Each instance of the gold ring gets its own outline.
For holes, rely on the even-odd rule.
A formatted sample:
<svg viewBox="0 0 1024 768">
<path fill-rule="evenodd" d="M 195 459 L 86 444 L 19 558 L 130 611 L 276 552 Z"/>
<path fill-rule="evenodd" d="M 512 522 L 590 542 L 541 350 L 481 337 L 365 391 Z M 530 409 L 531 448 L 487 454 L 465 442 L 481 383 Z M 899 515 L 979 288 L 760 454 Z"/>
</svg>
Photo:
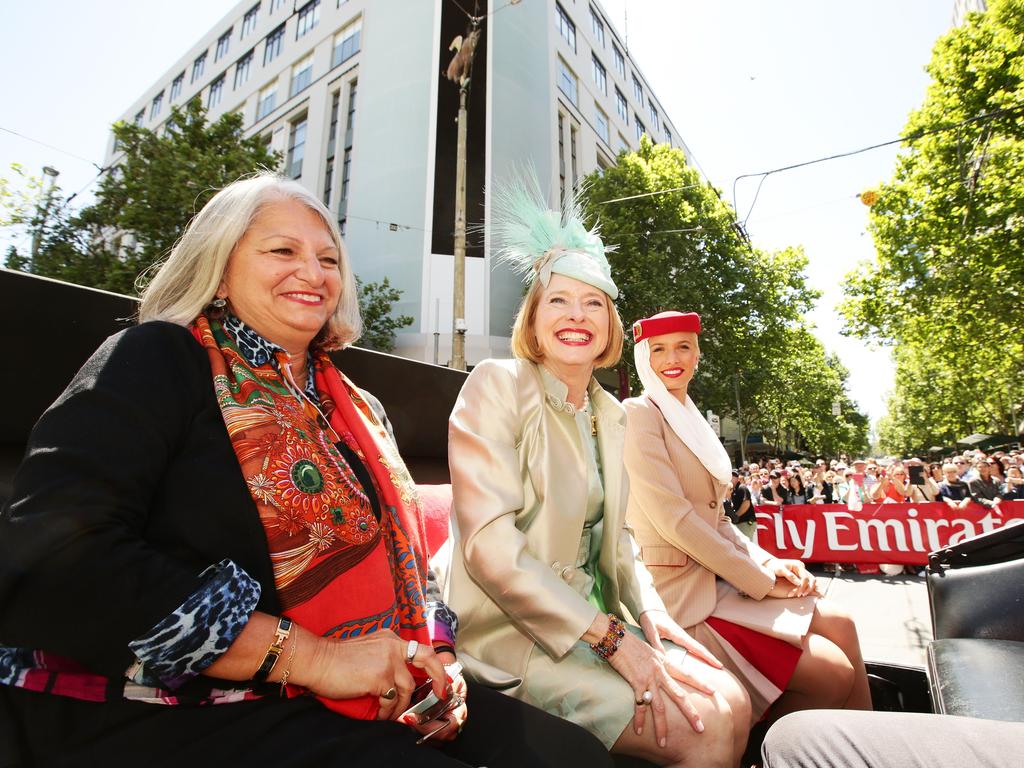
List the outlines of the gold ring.
<svg viewBox="0 0 1024 768">
<path fill-rule="evenodd" d="M 391 687 L 379 696 L 384 699 L 389 700 L 393 700 L 397 695 L 397 691 L 395 687 Z"/>
</svg>

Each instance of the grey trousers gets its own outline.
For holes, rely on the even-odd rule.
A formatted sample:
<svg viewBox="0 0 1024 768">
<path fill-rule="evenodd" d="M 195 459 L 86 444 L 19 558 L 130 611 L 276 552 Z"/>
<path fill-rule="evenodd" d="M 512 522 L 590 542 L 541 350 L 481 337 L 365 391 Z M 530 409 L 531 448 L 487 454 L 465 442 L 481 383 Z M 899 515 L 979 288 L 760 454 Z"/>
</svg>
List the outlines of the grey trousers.
<svg viewBox="0 0 1024 768">
<path fill-rule="evenodd" d="M 767 733 L 762 749 L 764 768 L 1017 768 L 1024 764 L 1024 723 L 1017 723 L 928 714 L 826 710 L 809 710 L 791 714 L 779 720 Z"/>
</svg>

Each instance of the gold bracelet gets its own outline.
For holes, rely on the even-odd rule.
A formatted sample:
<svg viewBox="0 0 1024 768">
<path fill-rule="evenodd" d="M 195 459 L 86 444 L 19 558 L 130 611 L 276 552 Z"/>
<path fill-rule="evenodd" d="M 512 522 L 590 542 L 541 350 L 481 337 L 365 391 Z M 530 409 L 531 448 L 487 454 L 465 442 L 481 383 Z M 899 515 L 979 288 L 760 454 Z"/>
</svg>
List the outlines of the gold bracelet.
<svg viewBox="0 0 1024 768">
<path fill-rule="evenodd" d="M 283 615 L 278 621 L 274 639 L 269 647 L 261 664 L 252 679 L 258 683 L 266 682 L 284 649 L 284 645 L 288 638 L 292 627 L 292 621 Z"/>
<path fill-rule="evenodd" d="M 298 640 L 298 633 L 295 633 L 293 638 L 291 651 L 290 650 L 287 664 L 282 674 L 280 681 L 280 696 L 283 697 L 286 695 L 286 689 L 295 656 Z"/>
</svg>

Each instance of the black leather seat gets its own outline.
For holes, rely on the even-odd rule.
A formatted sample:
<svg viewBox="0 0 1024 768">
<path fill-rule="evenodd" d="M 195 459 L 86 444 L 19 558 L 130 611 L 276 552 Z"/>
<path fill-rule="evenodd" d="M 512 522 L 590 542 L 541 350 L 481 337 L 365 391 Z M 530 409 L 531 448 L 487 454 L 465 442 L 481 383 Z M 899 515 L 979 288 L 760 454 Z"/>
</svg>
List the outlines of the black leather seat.
<svg viewBox="0 0 1024 768">
<path fill-rule="evenodd" d="M 969 638 L 934 640 L 928 647 L 927 661 L 932 701 L 936 712 L 942 714 L 1020 722 L 1024 721 L 1024 642 L 1018 641 Z"/>
<path fill-rule="evenodd" d="M 934 639 L 928 646 L 927 669 L 933 708 L 936 713 L 1024 723 L 1024 525 L 1012 525 L 965 541 L 930 555 L 928 586 Z"/>
</svg>

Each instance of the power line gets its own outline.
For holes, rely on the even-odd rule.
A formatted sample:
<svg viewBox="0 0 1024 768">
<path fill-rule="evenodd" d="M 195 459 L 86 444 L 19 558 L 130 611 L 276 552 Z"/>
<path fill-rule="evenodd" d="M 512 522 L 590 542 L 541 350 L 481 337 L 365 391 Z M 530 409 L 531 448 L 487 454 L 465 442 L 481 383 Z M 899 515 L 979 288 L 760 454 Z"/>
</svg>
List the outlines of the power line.
<svg viewBox="0 0 1024 768">
<path fill-rule="evenodd" d="M 0 126 L 0 130 L 23 139 L 77 159 L 87 163 L 97 168 L 102 168 L 98 164 L 88 159 L 76 154 L 17 132 L 13 130 Z"/>
<path fill-rule="evenodd" d="M 900 143 L 912 142 L 931 135 L 957 130 L 971 123 L 990 120 L 1024 110 L 1024 102 L 1020 102 L 1012 106 L 968 118 L 953 124 L 918 132 L 914 134 L 879 143 L 853 150 L 797 163 L 757 173 L 746 174 L 736 177 L 733 182 L 733 208 L 737 211 L 736 186 L 739 181 L 748 178 L 762 177 L 753 201 L 742 223 L 745 225 L 753 211 L 761 186 L 766 178 L 771 175 L 829 161 L 853 156 Z"/>
<path fill-rule="evenodd" d="M 597 205 L 603 205 L 631 200 L 646 197 L 674 192 L 681 191 L 702 186 L 702 184 L 693 184 L 685 186 L 661 190 L 608 200 L 597 203 Z"/>
</svg>

